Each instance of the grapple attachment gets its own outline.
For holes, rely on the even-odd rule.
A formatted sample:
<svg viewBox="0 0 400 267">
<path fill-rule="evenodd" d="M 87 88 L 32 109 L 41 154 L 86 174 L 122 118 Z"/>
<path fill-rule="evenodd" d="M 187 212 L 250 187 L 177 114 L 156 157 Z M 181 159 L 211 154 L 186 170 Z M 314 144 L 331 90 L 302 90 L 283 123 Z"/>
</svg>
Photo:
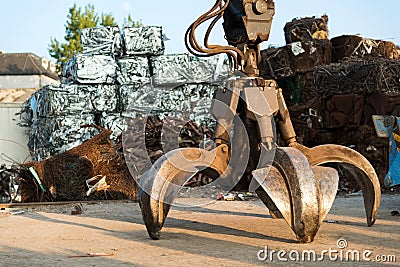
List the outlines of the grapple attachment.
<svg viewBox="0 0 400 267">
<path fill-rule="evenodd" d="M 160 231 L 163 226 L 171 205 L 176 195 L 187 180 L 200 171 L 207 171 L 213 175 L 222 176 L 227 168 L 229 159 L 228 154 L 228 145 L 221 145 L 210 151 L 198 148 L 184 148 L 171 151 L 160 158 L 154 164 L 143 176 L 140 181 L 139 203 L 142 211 L 142 215 L 148 232 L 152 239 L 159 239 Z"/>
<path fill-rule="evenodd" d="M 294 232 L 298 240 L 302 243 L 312 242 L 323 220 L 332 206 L 336 193 L 339 179 L 338 174 L 335 169 L 324 167 L 311 167 L 304 155 L 298 149 L 287 147 L 277 148 L 273 164 L 269 170 L 267 168 L 257 169 L 252 172 L 253 176 L 260 185 L 256 192 L 269 209 L 272 216 L 276 218 L 283 217 Z"/>
<path fill-rule="evenodd" d="M 297 143 L 293 143 L 292 146 L 298 149 L 303 153 L 310 163 L 311 166 L 317 166 L 329 163 L 340 163 L 344 168 L 348 169 L 353 179 L 355 179 L 363 191 L 364 202 L 366 213 L 368 226 L 372 226 L 375 222 L 380 203 L 380 196 L 381 196 L 379 180 L 374 169 L 367 159 L 358 152 L 347 147 L 331 144 L 317 146 L 312 148 L 308 148 Z"/>
<path fill-rule="evenodd" d="M 363 191 L 368 226 L 374 224 L 380 200 L 380 185 L 376 174 L 372 166 L 362 155 L 351 149 L 337 145 L 325 145 L 308 148 L 297 143 L 296 136 L 282 92 L 274 80 L 265 80 L 259 76 L 258 64 L 261 60 L 260 43 L 268 39 L 274 8 L 273 0 L 233 0 L 227 1 L 217 0 L 214 6 L 207 12 L 198 18 L 189 28 L 185 36 L 186 45 L 191 52 L 201 56 L 225 53 L 232 59 L 235 67 L 242 75 L 232 74 L 224 84 L 225 88 L 216 92 L 213 98 L 226 106 L 214 105 L 211 110 L 217 121 L 214 133 L 215 148 L 210 150 L 191 148 L 173 150 L 156 161 L 150 169 L 140 179 L 139 201 L 147 230 L 151 238 L 159 239 L 161 229 L 176 195 L 185 182 L 198 172 L 207 172 L 212 176 L 232 179 L 236 174 L 232 167 L 238 162 L 246 161 L 246 172 L 254 178 L 249 184 L 250 188 L 255 190 L 274 218 L 284 218 L 301 243 L 312 242 L 324 219 L 331 207 L 337 192 L 339 176 L 334 168 L 322 166 L 331 163 L 341 163 L 359 183 Z M 235 46 L 208 45 L 208 37 L 213 27 L 221 17 L 234 19 L 225 21 L 226 36 L 229 42 Z M 233 142 L 229 141 L 236 114 L 243 121 L 255 123 L 256 127 L 252 128 L 247 123 L 245 128 L 250 141 L 248 146 L 241 141 L 243 133 L 234 128 Z M 197 26 L 213 18 L 204 38 L 204 48 L 197 43 L 195 33 Z M 288 147 L 276 147 L 275 121 L 281 137 Z M 249 156 L 242 160 L 246 148 Z"/>
</svg>

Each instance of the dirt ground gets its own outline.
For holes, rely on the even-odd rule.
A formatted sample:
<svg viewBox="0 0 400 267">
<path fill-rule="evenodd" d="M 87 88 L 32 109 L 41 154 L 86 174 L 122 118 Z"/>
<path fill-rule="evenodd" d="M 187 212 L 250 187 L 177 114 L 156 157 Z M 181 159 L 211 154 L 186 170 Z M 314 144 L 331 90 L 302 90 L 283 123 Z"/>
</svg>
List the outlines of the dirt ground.
<svg viewBox="0 0 400 267">
<path fill-rule="evenodd" d="M 288 266 L 300 265 L 329 266 L 335 265 L 360 266 L 365 265 L 376 266 L 382 264 L 379 260 L 386 261 L 385 266 L 400 266 L 400 217 L 391 215 L 392 210 L 400 210 L 400 195 L 387 194 L 382 196 L 381 206 L 376 224 L 367 228 L 362 196 L 337 197 L 331 210 L 312 244 L 298 244 L 293 233 L 283 220 L 272 219 L 261 202 L 256 199 L 245 201 L 216 201 L 210 198 L 179 198 L 176 205 L 171 211 L 162 232 L 161 239 L 157 241 L 151 240 L 148 236 L 142 221 L 139 204 L 131 202 L 113 202 L 89 204 L 82 204 L 82 214 L 72 215 L 75 204 L 3 209 L 0 214 L 0 266 L 206 266 L 273 266 L 277 265 Z M 306 251 L 314 251 L 316 256 L 315 260 Z M 360 256 L 362 262 L 357 262 L 357 252 Z M 351 260 L 347 263 L 345 254 Z M 337 248 L 347 243 L 347 247 Z M 95 257 L 82 257 L 91 255 Z"/>
</svg>

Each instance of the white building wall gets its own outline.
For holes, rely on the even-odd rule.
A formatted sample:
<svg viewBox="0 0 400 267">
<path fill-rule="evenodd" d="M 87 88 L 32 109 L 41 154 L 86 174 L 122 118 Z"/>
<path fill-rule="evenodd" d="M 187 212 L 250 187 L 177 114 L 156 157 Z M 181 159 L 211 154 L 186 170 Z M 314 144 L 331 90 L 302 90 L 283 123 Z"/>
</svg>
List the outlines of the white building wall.
<svg viewBox="0 0 400 267">
<path fill-rule="evenodd" d="M 47 76 L 43 75 L 3 75 L 1 76 L 0 77 L 0 89 L 39 89 L 45 85 L 52 84 L 59 84 L 59 81 L 52 79 Z"/>
<path fill-rule="evenodd" d="M 28 140 L 27 136 L 23 134 L 26 128 L 19 127 L 17 124 L 18 118 L 15 114 L 21 110 L 22 103 L 0 103 L 0 164 L 8 163 L 6 156 L 11 158 L 16 161 L 21 163 L 32 160 L 29 156 L 29 150 L 27 146 Z"/>
</svg>

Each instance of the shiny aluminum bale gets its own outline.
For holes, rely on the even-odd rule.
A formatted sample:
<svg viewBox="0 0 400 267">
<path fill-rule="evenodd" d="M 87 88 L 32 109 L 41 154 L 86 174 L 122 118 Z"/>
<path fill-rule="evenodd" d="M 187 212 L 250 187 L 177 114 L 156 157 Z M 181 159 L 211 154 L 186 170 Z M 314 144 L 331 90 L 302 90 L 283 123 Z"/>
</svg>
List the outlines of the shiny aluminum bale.
<svg viewBox="0 0 400 267">
<path fill-rule="evenodd" d="M 205 82 L 209 82 L 209 83 L 221 81 L 228 77 L 229 70 L 228 61 L 225 55 L 206 58 L 201 58 L 193 56 L 189 56 L 188 54 L 171 54 L 169 55 L 164 55 L 152 57 L 150 59 L 152 69 L 154 74 L 152 78 L 155 84 L 167 84 L 190 83 L 196 82 L 198 83 Z"/>
<path fill-rule="evenodd" d="M 159 85 L 155 86 L 149 83 L 141 86 L 135 89 L 132 87 L 126 92 L 124 101 L 127 105 L 125 116 L 137 118 L 139 116 L 143 117 L 156 115 L 162 118 L 167 116 L 179 119 L 189 119 L 199 124 L 203 121 L 208 121 L 211 117 L 209 110 L 211 106 L 212 99 L 215 91 L 219 89 L 219 86 L 205 83 L 189 83 L 177 85 Z M 187 118 L 183 117 L 187 114 Z"/>
<path fill-rule="evenodd" d="M 189 68 L 188 72 L 190 73 L 190 82 L 213 82 L 222 81 L 228 77 L 229 73 L 229 66 L 227 57 L 223 54 L 214 56 L 208 57 L 203 58 L 189 55 Z"/>
<path fill-rule="evenodd" d="M 77 85 L 60 84 L 59 86 L 50 85 L 42 87 L 40 90 L 36 91 L 29 101 L 35 116 L 38 117 L 48 117 L 60 115 L 75 114 L 85 112 L 89 112 L 93 110 L 93 107 L 90 101 L 89 92 L 80 90 Z"/>
<path fill-rule="evenodd" d="M 127 27 L 123 28 L 123 37 L 125 48 L 125 53 L 128 55 L 162 55 L 164 52 L 164 44 L 163 40 L 162 27 L 156 26 L 146 26 L 144 27 Z"/>
<path fill-rule="evenodd" d="M 93 128 L 83 128 L 80 126 L 94 123 L 94 114 L 77 114 L 75 115 L 66 115 L 54 117 L 42 118 L 38 118 L 33 121 L 30 131 L 28 146 L 33 153 L 32 158 L 37 161 L 43 160 L 58 153 L 63 152 L 82 143 L 91 138 L 97 133 Z"/>
<path fill-rule="evenodd" d="M 94 55 L 76 54 L 64 67 L 63 72 L 64 82 L 69 82 L 85 84 L 114 84 L 116 79 L 116 73 L 117 65 L 114 58 L 109 55 Z"/>
<path fill-rule="evenodd" d="M 0 203 L 4 203 L 19 202 L 21 201 L 20 178 L 19 174 L 20 172 L 20 167 L 16 165 L 1 165 L 0 168 Z"/>
<path fill-rule="evenodd" d="M 164 55 L 153 57 L 151 57 L 151 66 L 154 74 L 152 78 L 155 84 L 171 84 L 184 83 L 191 80 L 191 76 L 189 58 L 188 54 L 174 54 L 170 55 Z"/>
<path fill-rule="evenodd" d="M 149 81 L 150 77 L 150 71 L 147 57 L 141 56 L 129 56 L 131 57 L 119 58 L 117 61 L 118 68 L 117 69 L 117 82 L 120 84 L 134 84 L 138 82 L 142 82 L 144 83 Z"/>
<path fill-rule="evenodd" d="M 119 96 L 118 103 L 118 108 L 121 112 L 126 111 L 130 103 L 132 103 L 132 96 L 133 94 L 136 98 L 137 92 L 136 92 L 142 85 L 143 87 L 143 83 L 139 82 L 135 82 L 137 83 L 127 84 L 122 85 L 119 87 L 119 91 L 118 98 Z"/>
<path fill-rule="evenodd" d="M 122 113 L 107 113 L 103 112 L 101 116 L 101 126 L 105 128 L 106 129 L 113 131 L 110 136 L 111 142 L 112 140 L 115 144 L 116 142 L 118 137 L 121 133 L 127 129 L 127 125 L 124 118 L 121 114 Z"/>
<path fill-rule="evenodd" d="M 118 94 L 118 85 L 106 84 L 96 84 L 92 85 L 78 85 L 78 91 L 84 94 L 86 94 L 93 108 L 92 112 L 114 112 L 117 110 Z M 89 111 L 91 110 L 86 110 Z"/>
<path fill-rule="evenodd" d="M 82 29 L 80 34 L 82 49 L 82 53 L 89 55 L 99 54 L 108 55 L 117 55 L 121 54 L 123 46 L 122 45 L 122 39 L 120 30 L 118 26 L 101 26 L 103 27 L 88 28 Z"/>
</svg>

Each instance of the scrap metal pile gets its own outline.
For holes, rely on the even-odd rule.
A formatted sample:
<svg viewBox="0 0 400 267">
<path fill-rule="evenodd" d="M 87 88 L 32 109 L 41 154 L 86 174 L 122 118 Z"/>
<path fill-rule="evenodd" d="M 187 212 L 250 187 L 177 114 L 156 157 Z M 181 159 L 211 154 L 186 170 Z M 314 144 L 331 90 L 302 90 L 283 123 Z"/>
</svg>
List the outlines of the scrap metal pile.
<svg viewBox="0 0 400 267">
<path fill-rule="evenodd" d="M 80 127 L 92 124 L 111 130 L 109 134 L 114 144 L 118 144 L 118 138 L 127 127 L 126 116 L 130 119 L 143 118 L 149 121 L 157 121 L 162 124 L 162 119 L 166 116 L 178 116 L 182 110 L 189 114 L 199 101 L 204 108 L 195 108 L 195 113 L 189 126 L 182 126 L 181 145 L 198 144 L 212 125 L 208 111 L 214 91 L 218 88 L 217 83 L 226 77 L 228 69 L 225 57 L 216 57 L 202 59 L 184 54 L 164 55 L 164 47 L 162 29 L 154 26 L 135 28 L 124 28 L 121 32 L 117 26 L 85 29 L 81 33 L 82 52 L 75 55 L 64 67 L 61 85 L 46 86 L 37 91 L 25 102 L 21 112 L 20 126 L 26 127 L 33 159 L 38 162 L 33 164 L 43 184 L 54 188 L 45 192 L 38 189 L 38 185 L 32 177 L 24 178 L 23 191 L 22 201 L 37 201 L 80 200 L 86 196 L 82 192 L 88 179 L 106 176 L 106 184 L 113 186 L 112 175 L 97 171 L 93 163 L 93 156 L 99 163 L 114 155 L 108 143 L 106 153 L 84 155 L 83 151 L 97 144 L 91 143 L 98 133 L 95 127 Z M 159 128 L 152 138 L 146 138 L 147 150 L 153 161 L 155 155 L 160 156 L 160 132 Z M 125 192 L 127 188 L 113 188 L 114 194 L 101 196 L 97 194 L 94 198 L 105 198 L 133 197 L 128 194 L 115 194 L 115 192 Z M 130 186 L 130 190 L 136 193 L 136 188 L 131 186 L 132 177 L 123 171 L 124 182 L 119 184 Z M 83 143 L 78 157 L 70 157 L 71 151 Z M 127 140 L 133 140 L 140 136 L 140 132 L 130 132 Z M 155 131 L 150 128 L 153 124 L 147 123 L 146 132 Z M 70 169 L 66 166 L 79 166 Z M 204 130 L 199 131 L 200 124 Z"/>
<path fill-rule="evenodd" d="M 297 19 L 287 23 L 284 29 L 287 45 L 279 48 L 272 48 L 262 51 L 263 60 L 260 74 L 265 78 L 276 79 L 283 91 L 290 110 L 293 124 L 300 141 L 307 146 L 312 146 L 328 143 L 334 143 L 349 146 L 355 149 L 365 156 L 373 164 L 382 183 L 388 167 L 388 140 L 377 137 L 372 121 L 371 116 L 375 114 L 384 115 L 400 115 L 400 67 L 399 52 L 394 43 L 349 35 L 345 35 L 329 39 L 327 33 L 327 15 L 320 18 L 311 18 Z"/>
</svg>

